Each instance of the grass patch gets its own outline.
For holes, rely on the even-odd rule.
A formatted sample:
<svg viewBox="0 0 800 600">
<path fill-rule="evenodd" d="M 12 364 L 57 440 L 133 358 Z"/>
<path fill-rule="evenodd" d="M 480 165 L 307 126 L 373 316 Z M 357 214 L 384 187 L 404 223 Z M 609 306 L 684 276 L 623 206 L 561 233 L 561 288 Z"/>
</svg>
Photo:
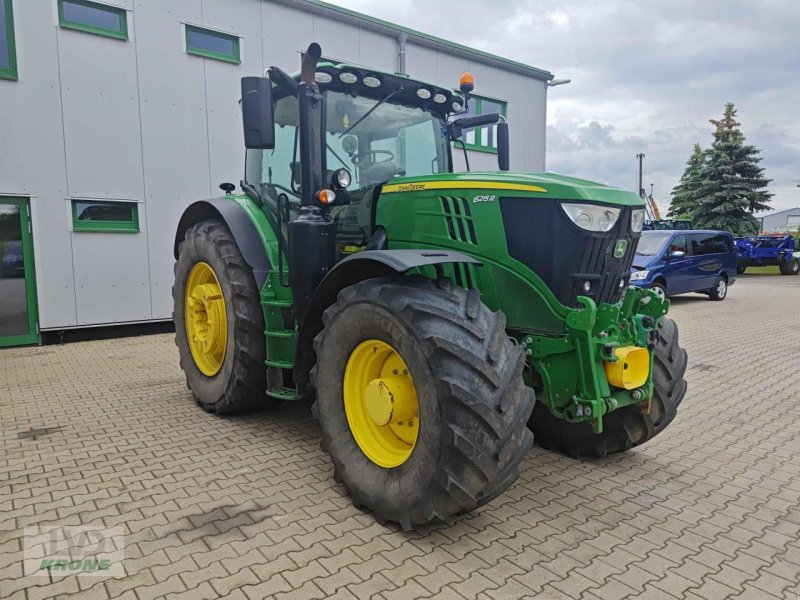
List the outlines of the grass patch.
<svg viewBox="0 0 800 600">
<path fill-rule="evenodd" d="M 739 275 L 739 277 L 750 275 L 780 275 L 780 271 L 778 266 L 756 266 L 752 267 L 747 267 L 746 271 L 743 275 Z"/>
</svg>

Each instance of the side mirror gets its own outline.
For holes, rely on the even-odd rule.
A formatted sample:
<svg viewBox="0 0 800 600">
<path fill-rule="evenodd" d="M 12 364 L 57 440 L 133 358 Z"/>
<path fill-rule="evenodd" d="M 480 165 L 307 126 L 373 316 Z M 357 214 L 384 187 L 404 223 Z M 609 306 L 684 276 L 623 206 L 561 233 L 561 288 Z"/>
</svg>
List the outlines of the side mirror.
<svg viewBox="0 0 800 600">
<path fill-rule="evenodd" d="M 667 258 L 670 259 L 677 259 L 682 258 L 685 256 L 685 252 L 681 251 L 672 251 L 668 253 Z"/>
<path fill-rule="evenodd" d="M 271 81 L 262 77 L 242 77 L 241 82 L 241 103 L 245 144 L 246 149 L 273 149 L 275 145 L 274 122 Z"/>
<path fill-rule="evenodd" d="M 509 129 L 507 122 L 503 121 L 497 124 L 497 129 L 498 165 L 500 171 L 508 171 L 510 167 Z"/>
</svg>

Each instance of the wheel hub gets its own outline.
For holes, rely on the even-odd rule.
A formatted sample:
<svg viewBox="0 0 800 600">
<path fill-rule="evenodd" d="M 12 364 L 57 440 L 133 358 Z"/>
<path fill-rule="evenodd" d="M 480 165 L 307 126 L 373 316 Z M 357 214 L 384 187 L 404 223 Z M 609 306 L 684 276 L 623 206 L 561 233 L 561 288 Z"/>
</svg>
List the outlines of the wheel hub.
<svg viewBox="0 0 800 600">
<path fill-rule="evenodd" d="M 202 373 L 211 377 L 220 371 L 225 354 L 227 342 L 227 317 L 224 299 L 221 287 L 214 271 L 207 263 L 199 262 L 193 267 L 187 280 L 185 295 L 185 319 L 187 339 L 195 364 Z"/>
<path fill-rule="evenodd" d="M 390 345 L 382 341 L 373 339 L 361 343 L 351 353 L 347 363 L 343 385 L 344 405 L 349 427 L 358 446 L 373 463 L 386 468 L 398 467 L 408 459 L 415 445 L 419 429 L 419 408 L 417 395 L 413 380 L 400 354 Z"/>
<path fill-rule="evenodd" d="M 366 388 L 364 398 L 365 408 L 369 416 L 375 424 L 380 426 L 405 422 L 415 418 L 417 410 L 417 399 L 413 384 L 410 377 L 406 375 L 381 378 L 377 378 L 370 381 Z"/>
</svg>

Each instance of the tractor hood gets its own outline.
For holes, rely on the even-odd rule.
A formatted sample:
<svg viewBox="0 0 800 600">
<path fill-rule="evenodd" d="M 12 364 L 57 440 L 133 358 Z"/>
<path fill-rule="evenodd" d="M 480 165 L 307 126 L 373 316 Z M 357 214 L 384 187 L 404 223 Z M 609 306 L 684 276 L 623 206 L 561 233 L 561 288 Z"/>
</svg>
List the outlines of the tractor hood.
<svg viewBox="0 0 800 600">
<path fill-rule="evenodd" d="M 499 172 L 468 172 L 392 179 L 383 185 L 377 209 L 377 223 L 386 227 L 389 237 L 389 247 L 440 247 L 466 252 L 485 262 L 504 262 L 514 269 L 526 269 L 539 276 L 562 306 L 577 307 L 579 295 L 589 296 L 596 302 L 616 302 L 626 287 L 644 216 L 644 202 L 635 194 L 586 180 L 549 174 Z M 494 276 L 504 278 L 504 271 Z M 633 227 L 635 218 L 639 229 Z"/>
<path fill-rule="evenodd" d="M 547 173 L 501 172 L 491 171 L 473 171 L 464 173 L 448 173 L 419 177 L 409 177 L 395 178 L 384 184 L 383 192 L 409 192 L 442 189 L 455 189 L 495 191 L 501 194 L 505 192 L 517 194 L 519 192 L 530 194 L 534 197 L 546 197 L 560 200 L 575 201 L 588 201 L 635 208 L 644 207 L 644 201 L 634 193 L 610 187 L 600 183 L 578 178 Z"/>
</svg>

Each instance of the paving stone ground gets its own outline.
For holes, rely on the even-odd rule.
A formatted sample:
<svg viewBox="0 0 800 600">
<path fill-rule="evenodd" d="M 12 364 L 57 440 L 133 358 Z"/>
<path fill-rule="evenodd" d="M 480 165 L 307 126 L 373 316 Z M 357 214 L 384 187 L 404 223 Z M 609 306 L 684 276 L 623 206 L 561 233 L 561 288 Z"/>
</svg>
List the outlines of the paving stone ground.
<svg viewBox="0 0 800 600">
<path fill-rule="evenodd" d="M 0 598 L 43 598 L 73 594 L 88 598 L 352 598 L 503 598 L 530 597 L 614 600 L 618 598 L 798 598 L 800 584 L 800 277 L 743 276 L 721 304 L 696 294 L 674 299 L 672 311 L 689 354 L 689 393 L 668 432 L 641 448 L 604 460 L 579 462 L 535 448 L 526 459 L 517 485 L 487 506 L 450 524 L 408 534 L 380 524 L 351 505 L 318 444 L 320 432 L 306 405 L 288 403 L 273 412 L 242 418 L 217 418 L 197 408 L 186 389 L 170 334 L 0 351 Z M 124 526 L 126 576 L 115 578 L 81 576 L 23 577 L 23 528 L 36 524 Z"/>
</svg>

